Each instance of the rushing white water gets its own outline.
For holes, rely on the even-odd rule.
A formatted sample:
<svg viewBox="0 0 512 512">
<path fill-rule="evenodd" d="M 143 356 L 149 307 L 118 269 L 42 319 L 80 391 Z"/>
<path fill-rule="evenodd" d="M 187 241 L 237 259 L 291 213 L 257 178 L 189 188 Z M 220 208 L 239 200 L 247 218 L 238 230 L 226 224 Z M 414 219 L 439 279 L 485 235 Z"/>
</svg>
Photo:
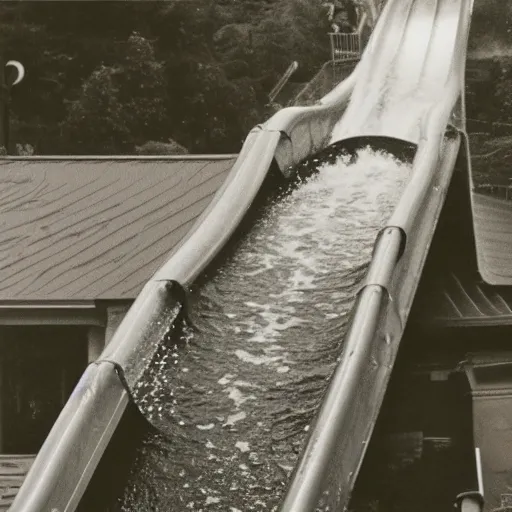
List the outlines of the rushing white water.
<svg viewBox="0 0 512 512">
<path fill-rule="evenodd" d="M 340 158 L 336 164 L 320 166 L 319 172 L 269 208 L 221 268 L 193 293 L 190 306 L 191 324 L 175 347 L 163 347 L 138 393 L 137 400 L 144 412 L 160 425 L 161 433 L 149 432 L 139 450 L 139 455 L 121 503 L 121 509 L 126 512 L 208 510 L 271 510 L 279 501 L 312 419 L 340 353 L 348 315 L 370 259 L 374 240 L 395 206 L 410 173 L 410 167 L 395 160 L 390 156 L 363 149 L 353 163 Z"/>
</svg>

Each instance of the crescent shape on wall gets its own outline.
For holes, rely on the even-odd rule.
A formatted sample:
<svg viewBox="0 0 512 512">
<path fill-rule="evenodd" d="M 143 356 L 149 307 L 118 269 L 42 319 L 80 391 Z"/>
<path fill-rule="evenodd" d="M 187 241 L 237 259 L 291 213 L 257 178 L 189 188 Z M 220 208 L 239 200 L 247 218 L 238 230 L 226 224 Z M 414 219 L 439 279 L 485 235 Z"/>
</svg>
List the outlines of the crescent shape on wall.
<svg viewBox="0 0 512 512">
<path fill-rule="evenodd" d="M 23 65 L 18 61 L 14 60 L 10 60 L 4 65 L 7 66 L 13 66 L 17 69 L 18 75 L 16 79 L 13 83 L 12 86 L 16 85 L 22 81 L 25 75 L 25 69 Z"/>
</svg>

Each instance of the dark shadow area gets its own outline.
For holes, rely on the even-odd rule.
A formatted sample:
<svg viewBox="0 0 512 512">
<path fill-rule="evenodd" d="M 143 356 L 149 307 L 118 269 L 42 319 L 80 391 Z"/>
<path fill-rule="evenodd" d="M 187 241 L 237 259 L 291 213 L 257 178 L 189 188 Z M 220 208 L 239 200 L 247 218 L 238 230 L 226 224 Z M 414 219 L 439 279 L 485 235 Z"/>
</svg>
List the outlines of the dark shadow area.
<svg viewBox="0 0 512 512">
<path fill-rule="evenodd" d="M 448 191 L 442 213 L 439 219 L 419 285 L 417 294 L 411 312 L 410 323 L 430 324 L 433 318 L 451 311 L 451 304 L 446 303 L 445 289 L 450 276 L 455 273 L 457 278 L 465 282 L 477 283 L 481 280 L 477 269 L 476 250 L 470 194 L 469 174 L 464 145 L 462 144 Z"/>
<path fill-rule="evenodd" d="M 457 371 L 458 365 L 465 355 L 457 350 L 434 352 L 429 343 L 431 339 L 419 330 L 410 327 L 403 338 L 403 348 L 397 361 L 381 412 L 351 500 L 351 510 L 360 512 L 365 511 L 450 511 L 457 495 L 462 492 L 475 490 L 476 485 L 474 470 L 471 405 L 471 396 L 465 374 Z"/>
<path fill-rule="evenodd" d="M 87 362 L 87 332 L 85 328 L 75 327 L 13 327 L 1 327 L 0 351 L 1 399 L 1 452 L 6 453 L 37 453 L 84 370 Z"/>
<path fill-rule="evenodd" d="M 93 511 L 116 512 L 121 509 L 119 498 L 127 484 L 136 456 L 136 450 L 145 434 L 152 428 L 134 405 L 130 403 L 123 416 L 108 446 L 78 507 L 76 512 L 89 512 Z"/>
<path fill-rule="evenodd" d="M 464 145 L 462 145 L 440 219 L 432 243 L 385 399 L 351 500 L 351 510 L 396 512 L 408 510 L 423 511 L 451 511 L 457 494 L 476 489 L 472 426 L 472 409 L 470 389 L 465 375 L 459 368 L 467 353 L 481 344 L 481 334 L 472 329 L 449 328 L 433 324 L 432 320 L 443 311 L 443 299 L 448 276 L 455 273 L 463 280 L 478 281 L 475 244 L 471 206 L 468 167 Z M 495 343 L 499 343 L 499 337 L 494 337 Z"/>
</svg>

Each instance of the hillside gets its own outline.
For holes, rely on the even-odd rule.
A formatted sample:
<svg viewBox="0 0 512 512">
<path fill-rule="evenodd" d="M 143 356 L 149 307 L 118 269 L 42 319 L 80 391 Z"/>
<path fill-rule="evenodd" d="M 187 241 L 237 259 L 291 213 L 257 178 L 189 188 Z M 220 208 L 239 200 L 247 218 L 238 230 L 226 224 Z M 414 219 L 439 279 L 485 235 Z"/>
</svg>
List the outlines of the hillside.
<svg viewBox="0 0 512 512">
<path fill-rule="evenodd" d="M 320 3 L 303 0 L 169 0 L 165 2 L 110 2 L 34 1 L 0 2 L 0 42 L 6 59 L 18 59 L 27 69 L 26 79 L 13 90 L 11 141 L 32 146 L 36 154 L 131 154 L 151 140 L 161 145 L 171 140 L 172 151 L 181 151 L 182 145 L 190 152 L 233 152 L 238 150 L 248 130 L 263 119 L 268 93 L 293 59 L 299 61 L 297 81 L 307 81 L 329 57 L 326 15 Z"/>
</svg>

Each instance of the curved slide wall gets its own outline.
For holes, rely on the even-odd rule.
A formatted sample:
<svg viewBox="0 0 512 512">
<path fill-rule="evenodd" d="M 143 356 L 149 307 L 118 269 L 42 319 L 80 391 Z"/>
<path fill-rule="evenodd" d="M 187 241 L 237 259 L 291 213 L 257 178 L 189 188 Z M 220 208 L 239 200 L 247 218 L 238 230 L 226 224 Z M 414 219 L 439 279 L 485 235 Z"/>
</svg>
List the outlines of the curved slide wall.
<svg viewBox="0 0 512 512">
<path fill-rule="evenodd" d="M 462 0 L 440 0 L 436 1 L 402 0 L 388 3 L 381 17 L 390 32 L 389 39 L 373 39 L 374 50 L 369 59 L 363 60 L 347 111 L 333 132 L 332 142 L 350 136 L 389 136 L 418 143 L 418 149 L 413 162 L 411 179 L 394 213 L 378 236 L 366 282 L 358 295 L 340 363 L 333 377 L 281 507 L 282 512 L 298 512 L 346 509 L 378 415 L 420 278 L 456 163 L 466 166 L 469 159 L 464 110 L 464 77 L 467 41 L 473 3 Z"/>
<path fill-rule="evenodd" d="M 229 240 L 251 205 L 274 162 L 286 177 L 294 165 L 327 145 L 333 128 L 340 118 L 350 97 L 357 71 L 333 90 L 328 102 L 310 107 L 293 107 L 281 110 L 264 124 L 256 127 L 250 132 L 234 165 L 222 187 L 188 234 L 172 252 L 167 262 L 144 287 L 99 359 L 87 368 L 49 434 L 17 495 L 11 508 L 12 512 L 39 512 L 46 510 L 70 511 L 75 510 L 130 400 L 130 389 L 144 370 L 144 361 L 149 361 L 181 308 L 184 289 L 188 287 Z"/>
<path fill-rule="evenodd" d="M 129 391 L 144 369 L 143 361 L 150 359 L 182 306 L 183 289 L 188 287 L 229 240 L 252 203 L 273 163 L 288 177 L 294 165 L 333 142 L 346 137 L 384 135 L 419 143 L 410 184 L 388 226 L 379 236 L 366 286 L 360 292 L 346 346 L 359 347 L 352 358 L 345 357 L 337 371 L 308 446 L 293 480 L 283 510 L 312 510 L 322 493 L 316 478 L 310 482 L 308 475 L 324 475 L 324 460 L 314 455 L 330 446 L 348 462 L 342 466 L 351 475 L 343 490 L 350 489 L 365 449 L 357 449 L 357 438 L 370 433 L 387 380 L 451 175 L 461 138 L 456 132 L 444 137 L 447 124 L 455 121 L 454 112 L 460 111 L 460 91 L 466 33 L 469 22 L 468 4 L 462 0 L 392 0 L 386 7 L 360 63 L 352 75 L 313 107 L 294 107 L 282 110 L 264 124 L 251 131 L 227 180 L 187 236 L 170 255 L 167 262 L 144 287 L 101 357 L 88 367 L 41 449 L 11 509 L 15 512 L 33 512 L 45 510 L 71 511 L 75 509 L 129 401 Z M 432 5 L 459 8 L 458 27 L 453 42 L 454 51 L 443 53 L 443 62 L 450 61 L 442 95 L 435 111 L 429 106 L 410 111 L 411 120 L 398 131 L 389 114 L 393 101 L 382 111 L 382 92 L 401 81 L 397 78 L 392 82 L 384 72 L 373 73 L 372 69 L 384 60 L 398 73 L 408 76 L 405 56 L 411 50 L 404 47 L 404 37 L 388 31 L 389 22 L 403 13 L 402 4 L 410 6 L 404 28 L 415 26 L 422 11 L 418 5 Z M 364 391 L 372 402 L 371 411 L 350 409 L 357 380 L 363 376 L 370 386 Z M 352 385 L 344 391 L 346 407 L 333 398 L 341 380 Z M 423 65 L 417 83 L 421 82 L 435 64 L 432 60 Z M 337 445 L 325 444 L 325 415 L 330 426 L 326 436 Z M 389 349 L 382 352 L 377 331 L 382 334 Z M 364 92 L 364 82 L 373 75 L 373 88 Z M 375 98 L 369 113 L 366 99 Z M 436 23 L 424 30 L 432 36 Z M 368 357 L 378 357 L 376 364 L 368 364 Z M 297 494 L 297 484 L 305 490 Z M 336 423 L 329 415 L 335 412 Z M 412 94 L 412 82 L 407 90 Z"/>
</svg>

